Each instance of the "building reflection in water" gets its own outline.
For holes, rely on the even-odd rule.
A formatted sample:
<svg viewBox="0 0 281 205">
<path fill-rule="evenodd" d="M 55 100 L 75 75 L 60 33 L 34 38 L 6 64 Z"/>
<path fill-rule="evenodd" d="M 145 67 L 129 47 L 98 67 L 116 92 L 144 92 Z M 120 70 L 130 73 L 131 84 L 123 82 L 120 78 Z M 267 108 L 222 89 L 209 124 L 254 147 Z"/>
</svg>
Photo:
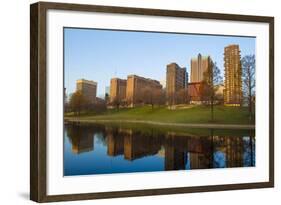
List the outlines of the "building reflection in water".
<svg viewBox="0 0 281 205">
<path fill-rule="evenodd" d="M 130 129 L 125 129 L 127 130 L 121 130 L 121 132 L 124 136 L 124 158 L 131 161 L 140 158 L 147 156 L 154 155 L 158 153 L 158 152 L 161 148 L 161 137 L 157 135 L 154 135 L 153 132 L 147 133 L 143 133 L 139 131 L 134 131 Z"/>
<path fill-rule="evenodd" d="M 67 129 L 69 139 L 70 139 L 72 146 L 72 152 L 75 153 L 80 154 L 80 153 L 92 151 L 94 149 L 93 136 L 91 132 L 89 132 L 89 128 L 79 127 L 74 127 L 72 126 Z"/>
<path fill-rule="evenodd" d="M 203 169 L 214 168 L 237 167 L 255 166 L 255 141 L 254 134 L 248 134 L 248 136 L 223 136 L 213 135 L 214 131 L 210 129 L 209 136 L 198 136 L 185 133 L 163 132 L 152 128 L 143 130 L 137 129 L 132 129 L 99 125 L 83 126 L 71 125 L 67 125 L 66 128 L 68 138 L 72 145 L 72 152 L 78 154 L 94 150 L 94 137 L 100 137 L 106 148 L 106 153 L 108 157 L 122 156 L 125 161 L 132 161 L 149 156 L 156 156 L 164 158 L 163 170 Z M 99 135 L 95 134 L 100 133 Z"/>
<path fill-rule="evenodd" d="M 124 153 L 124 139 L 123 135 L 118 132 L 118 129 L 114 128 L 106 127 L 105 131 L 106 135 L 107 143 L 107 152 L 108 156 L 112 156 L 123 155 Z"/>
</svg>

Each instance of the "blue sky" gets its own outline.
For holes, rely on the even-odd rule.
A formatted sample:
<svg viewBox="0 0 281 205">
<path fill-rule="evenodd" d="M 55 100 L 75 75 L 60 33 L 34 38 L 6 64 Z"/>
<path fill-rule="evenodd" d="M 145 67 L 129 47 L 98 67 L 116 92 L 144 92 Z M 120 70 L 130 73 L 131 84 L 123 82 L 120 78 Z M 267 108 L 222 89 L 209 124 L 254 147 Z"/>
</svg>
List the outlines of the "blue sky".
<svg viewBox="0 0 281 205">
<path fill-rule="evenodd" d="M 224 47 L 230 44 L 239 44 L 242 56 L 250 54 L 255 54 L 255 38 L 251 37 L 218 36 L 206 35 L 145 32 L 120 31 L 89 29 L 65 28 L 64 31 L 65 85 L 68 94 L 75 91 L 75 84 L 77 79 L 83 78 L 96 81 L 98 83 L 97 96 L 104 96 L 105 91 L 105 87 L 110 85 L 110 79 L 113 77 L 125 78 L 130 74 L 134 74 L 158 80 L 165 80 L 166 65 L 172 62 L 176 62 L 179 66 L 187 68 L 187 72 L 190 73 L 190 61 L 192 57 L 196 57 L 200 53 L 203 55 L 210 55 L 214 62 L 216 62 L 223 75 L 224 72 L 223 57 Z"/>
</svg>

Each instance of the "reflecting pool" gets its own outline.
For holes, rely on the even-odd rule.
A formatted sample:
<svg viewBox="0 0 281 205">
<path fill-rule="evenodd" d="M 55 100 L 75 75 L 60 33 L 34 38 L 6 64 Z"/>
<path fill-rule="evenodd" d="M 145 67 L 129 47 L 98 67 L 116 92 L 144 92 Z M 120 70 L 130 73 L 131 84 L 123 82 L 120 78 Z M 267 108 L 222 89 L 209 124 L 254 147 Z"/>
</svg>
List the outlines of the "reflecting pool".
<svg viewBox="0 0 281 205">
<path fill-rule="evenodd" d="M 255 134 L 254 130 L 237 130 L 198 129 L 194 129 L 175 127 L 167 127 L 129 124 L 125 125 L 107 124 L 64 124 L 64 176 L 101 174 L 118 173 L 143 172 L 177 170 L 204 169 L 216 168 L 247 167 L 255 166 Z"/>
</svg>

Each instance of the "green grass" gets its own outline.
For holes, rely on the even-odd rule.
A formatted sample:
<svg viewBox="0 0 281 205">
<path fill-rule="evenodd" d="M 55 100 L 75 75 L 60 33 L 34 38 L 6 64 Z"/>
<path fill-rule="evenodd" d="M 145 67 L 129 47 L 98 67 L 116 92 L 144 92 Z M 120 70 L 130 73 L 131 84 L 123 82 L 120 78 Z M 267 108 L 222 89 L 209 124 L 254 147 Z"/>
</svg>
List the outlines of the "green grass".
<svg viewBox="0 0 281 205">
<path fill-rule="evenodd" d="M 152 109 L 151 106 L 142 106 L 144 107 L 126 108 L 114 109 L 110 109 L 104 112 L 99 114 L 91 113 L 84 113 L 78 117 L 79 119 L 90 120 L 135 120 L 150 121 L 172 123 L 211 123 L 230 124 L 254 124 L 254 120 L 250 123 L 248 116 L 248 111 L 246 107 L 237 107 L 215 106 L 214 109 L 214 121 L 211 121 L 211 115 L 210 108 L 206 106 L 191 106 L 190 108 L 170 110 L 165 106 L 159 107 L 157 106 Z M 68 113 L 65 115 L 65 119 L 74 117 L 72 113 Z M 75 118 L 77 119 L 77 115 Z"/>
</svg>

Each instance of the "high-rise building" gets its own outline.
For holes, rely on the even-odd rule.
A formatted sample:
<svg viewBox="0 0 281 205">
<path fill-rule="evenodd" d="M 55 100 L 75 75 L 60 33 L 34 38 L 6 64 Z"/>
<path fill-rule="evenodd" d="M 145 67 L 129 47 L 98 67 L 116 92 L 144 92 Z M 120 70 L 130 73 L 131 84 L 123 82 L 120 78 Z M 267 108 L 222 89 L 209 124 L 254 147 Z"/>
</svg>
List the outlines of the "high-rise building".
<svg viewBox="0 0 281 205">
<path fill-rule="evenodd" d="M 212 61 L 210 57 L 211 56 L 203 56 L 199 53 L 197 57 L 191 59 L 191 65 L 190 82 L 193 83 L 202 82 L 204 79 L 204 74 L 207 70 L 207 69 L 210 65 L 211 67 Z"/>
<path fill-rule="evenodd" d="M 230 45 L 224 48 L 224 54 L 225 79 L 224 84 L 225 87 L 224 92 L 224 105 L 240 106 L 242 99 L 242 75 L 241 58 L 240 54 L 239 45 Z"/>
<path fill-rule="evenodd" d="M 146 100 L 144 94 L 148 92 L 152 94 L 154 93 L 158 93 L 162 91 L 162 86 L 159 81 L 135 75 L 129 75 L 127 78 L 126 97 L 127 103 L 133 106 L 136 104 L 138 104 L 143 102 Z"/>
<path fill-rule="evenodd" d="M 95 102 L 96 101 L 97 87 L 97 83 L 93 81 L 90 80 L 80 79 L 76 81 L 76 89 L 77 91 L 81 91 L 84 96 L 91 102 Z"/>
<path fill-rule="evenodd" d="M 181 90 L 186 88 L 188 83 L 188 76 L 186 70 L 186 68 L 182 68 L 175 63 L 172 63 L 167 65 L 166 76 L 166 94 L 168 101 L 172 100 L 172 103 L 174 103 L 176 96 L 177 92 Z"/>
<path fill-rule="evenodd" d="M 110 82 L 110 101 L 112 102 L 116 100 L 121 101 L 125 100 L 126 98 L 126 92 L 127 80 L 118 78 L 112 78 Z"/>
</svg>

